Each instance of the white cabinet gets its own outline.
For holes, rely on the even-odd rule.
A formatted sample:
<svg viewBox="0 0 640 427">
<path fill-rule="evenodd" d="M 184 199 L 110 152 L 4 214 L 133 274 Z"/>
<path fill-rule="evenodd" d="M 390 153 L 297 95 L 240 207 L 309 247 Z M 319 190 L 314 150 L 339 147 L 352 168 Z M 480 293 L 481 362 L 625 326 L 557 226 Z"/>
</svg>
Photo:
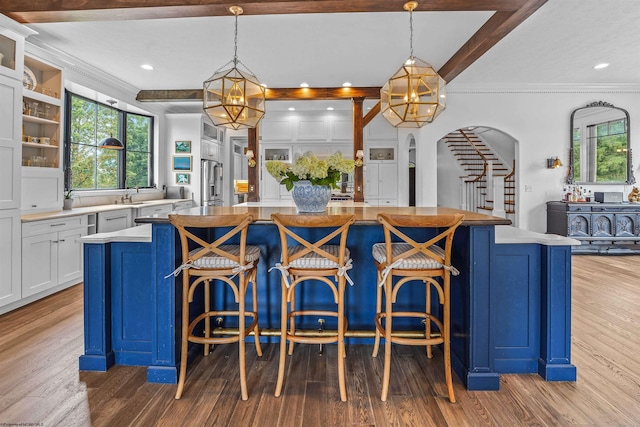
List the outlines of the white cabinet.
<svg viewBox="0 0 640 427">
<path fill-rule="evenodd" d="M 130 208 L 116 210 L 105 212 L 99 212 L 97 215 L 97 233 L 102 233 L 116 231 L 131 227 L 132 223 L 132 214 Z"/>
<path fill-rule="evenodd" d="M 179 201 L 174 203 L 173 205 L 173 209 L 174 211 L 178 211 L 186 209 L 191 209 L 189 208 L 193 207 L 193 202 L 190 200 L 185 200 L 183 201 Z"/>
<path fill-rule="evenodd" d="M 166 204 L 156 204 L 149 206 L 138 207 L 134 217 L 141 217 L 157 215 L 165 215 L 173 211 L 173 203 L 168 203 Z"/>
<path fill-rule="evenodd" d="M 39 212 L 61 210 L 63 203 L 63 173 L 61 169 L 49 168 L 23 167 L 22 172 L 21 209 L 25 211 Z"/>
<path fill-rule="evenodd" d="M 83 268 L 82 244 L 77 240 L 87 234 L 87 216 L 79 216 L 63 219 L 38 221 L 22 224 L 22 299 L 34 295 L 59 285 L 79 283 L 82 279 Z"/>
<path fill-rule="evenodd" d="M 19 300 L 21 297 L 21 270 L 20 265 L 21 249 L 20 233 L 21 235 L 20 216 L 18 210 L 0 210 L 0 235 L 3 243 L 0 246 L 0 271 L 2 275 L 0 282 L 0 307 Z"/>
<path fill-rule="evenodd" d="M 397 163 L 393 162 L 384 162 L 369 162 L 365 164 L 364 177 L 364 193 L 366 202 L 373 205 L 386 205 L 397 206 L 397 177 Z"/>
<path fill-rule="evenodd" d="M 21 102 L 21 83 L 13 79 L 0 75 L 0 209 L 18 209 L 20 202 L 20 160 L 21 156 L 20 135 L 20 123 L 19 106 Z"/>
<path fill-rule="evenodd" d="M 60 121 L 63 116 L 62 109 L 62 70 L 33 58 L 25 56 L 24 61 L 24 69 L 22 113 L 22 166 L 29 167 L 48 168 L 59 169 L 61 161 L 61 128 Z"/>
</svg>

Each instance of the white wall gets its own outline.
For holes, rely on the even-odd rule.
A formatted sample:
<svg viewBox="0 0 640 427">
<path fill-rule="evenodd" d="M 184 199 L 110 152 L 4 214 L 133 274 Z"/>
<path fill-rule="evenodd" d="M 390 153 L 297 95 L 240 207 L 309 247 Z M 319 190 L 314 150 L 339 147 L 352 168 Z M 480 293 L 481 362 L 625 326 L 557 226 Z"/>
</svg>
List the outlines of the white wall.
<svg viewBox="0 0 640 427">
<path fill-rule="evenodd" d="M 447 96 L 447 109 L 431 124 L 416 131 L 417 168 L 416 175 L 416 205 L 421 206 L 435 206 L 437 199 L 437 141 L 452 130 L 468 126 L 486 126 L 502 130 L 519 141 L 519 150 L 516 154 L 519 172 L 517 192 L 519 196 L 518 204 L 520 211 L 520 228 L 541 232 L 546 232 L 546 201 L 560 199 L 563 182 L 566 176 L 570 143 L 570 115 L 573 110 L 595 101 L 604 101 L 627 110 L 630 115 L 630 131 L 631 147 L 636 153 L 640 153 L 640 91 L 637 87 L 617 89 L 577 88 L 563 90 L 556 88 L 554 93 L 548 90 L 533 90 L 526 91 L 506 90 L 499 92 L 457 89 L 450 87 Z M 631 186 L 613 186 L 595 185 L 588 187 L 597 191 L 622 191 L 626 194 L 631 190 Z M 545 158 L 559 156 L 566 166 L 556 169 L 545 169 Z M 640 159 L 634 161 L 634 174 L 639 177 Z M 531 192 L 525 192 L 525 186 L 531 186 Z"/>
<path fill-rule="evenodd" d="M 176 174 L 172 169 L 172 156 L 175 155 L 175 140 L 187 140 L 191 141 L 192 169 L 190 173 L 190 185 L 184 185 L 185 189 L 185 197 L 194 199 L 196 203 L 200 204 L 201 156 L 201 138 L 202 114 L 198 113 L 192 114 L 165 114 L 165 133 L 161 136 L 159 152 L 160 150 L 166 159 L 165 165 L 160 165 L 158 172 L 159 177 L 170 186 L 183 185 L 181 184 L 176 184 Z"/>
</svg>

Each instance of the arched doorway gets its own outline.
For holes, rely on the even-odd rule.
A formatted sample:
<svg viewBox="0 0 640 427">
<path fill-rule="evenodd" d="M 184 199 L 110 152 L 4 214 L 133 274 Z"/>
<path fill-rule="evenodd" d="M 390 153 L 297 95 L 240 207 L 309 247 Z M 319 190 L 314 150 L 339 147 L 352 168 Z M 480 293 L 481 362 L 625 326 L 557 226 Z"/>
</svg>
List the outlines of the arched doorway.
<svg viewBox="0 0 640 427">
<path fill-rule="evenodd" d="M 517 162 L 518 152 L 518 141 L 510 135 L 498 129 L 485 126 L 471 126 L 452 131 L 439 140 L 437 146 L 437 157 L 438 206 L 451 207 L 509 218 L 517 226 L 519 213 L 518 208 L 517 180 L 518 176 Z"/>
</svg>

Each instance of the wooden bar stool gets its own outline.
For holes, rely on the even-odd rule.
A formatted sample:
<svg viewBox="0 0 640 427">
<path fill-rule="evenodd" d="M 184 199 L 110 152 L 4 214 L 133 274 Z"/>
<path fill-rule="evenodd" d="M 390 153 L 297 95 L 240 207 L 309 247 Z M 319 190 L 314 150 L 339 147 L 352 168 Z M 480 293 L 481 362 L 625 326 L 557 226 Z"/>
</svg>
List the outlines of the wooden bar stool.
<svg viewBox="0 0 640 427">
<path fill-rule="evenodd" d="M 377 268 L 379 285 L 377 290 L 375 323 L 376 329 L 373 356 L 377 357 L 381 335 L 385 340 L 385 353 L 381 400 L 387 401 L 391 366 L 391 353 L 392 343 L 407 345 L 426 345 L 427 357 L 432 358 L 431 345 L 443 344 L 443 352 L 446 383 L 450 402 L 455 403 L 455 398 L 452 380 L 450 351 L 450 274 L 458 275 L 458 271 L 451 265 L 451 250 L 455 231 L 464 219 L 463 214 L 447 215 L 401 215 L 379 214 L 377 219 L 384 227 L 385 243 L 375 243 L 371 251 Z M 400 289 L 407 283 L 421 280 L 426 286 L 425 312 L 405 311 L 393 311 Z M 425 319 L 425 328 L 423 337 L 410 337 L 394 336 L 393 317 L 420 318 Z M 405 234 L 402 229 L 407 228 L 433 228 L 435 235 L 424 242 L 417 242 Z M 439 303 L 443 306 L 441 319 L 431 312 L 431 285 L 437 290 Z M 432 334 L 432 323 L 439 332 Z M 399 277 L 394 285 L 394 277 Z M 383 298 L 385 303 L 384 310 L 382 306 Z"/>
<path fill-rule="evenodd" d="M 176 276 L 182 273 L 182 333 L 180 367 L 178 386 L 175 398 L 179 400 L 183 391 L 186 375 L 189 342 L 204 344 L 204 356 L 208 355 L 211 345 L 239 342 L 239 363 L 241 392 L 242 400 L 248 400 L 245 357 L 245 338 L 253 331 L 257 355 L 262 355 L 259 337 L 257 306 L 256 273 L 261 249 L 256 246 L 246 245 L 247 228 L 254 218 L 249 214 L 229 215 L 195 216 L 169 214 L 169 220 L 179 232 L 182 255 L 182 264 L 172 273 Z M 237 310 L 211 310 L 211 286 L 216 284 L 227 285 L 233 293 L 238 306 Z M 214 336 L 211 333 L 211 316 L 230 316 L 238 318 L 238 334 Z M 204 287 L 204 309 L 190 322 L 190 306 L 196 289 L 201 283 Z M 244 305 L 248 284 L 252 284 L 252 310 L 247 311 Z M 207 237 L 216 228 L 231 229 L 213 242 Z M 204 322 L 204 330 L 201 335 L 193 331 L 200 322 Z M 246 317 L 251 317 L 251 322 L 246 326 Z"/>
<path fill-rule="evenodd" d="M 347 401 L 346 393 L 344 363 L 345 353 L 344 337 L 347 327 L 347 323 L 344 312 L 344 297 L 346 282 L 353 284 L 347 273 L 351 266 L 350 252 L 346 245 L 348 230 L 355 219 L 355 215 L 292 215 L 272 214 L 271 218 L 278 227 L 280 236 L 282 249 L 281 262 L 274 267 L 282 272 L 281 327 L 279 367 L 275 394 L 276 398 L 281 395 L 284 377 L 286 354 L 286 342 L 290 341 L 289 354 L 292 354 L 294 342 L 318 344 L 338 343 L 338 374 L 341 401 Z M 337 306 L 336 310 L 296 309 L 296 289 L 306 282 L 312 286 L 326 284 L 331 290 L 334 301 Z M 297 334 L 295 322 L 297 317 L 310 316 L 329 316 L 337 318 L 337 334 L 313 336 Z M 321 228 L 322 226 L 333 230 L 315 242 L 310 241 L 296 233 L 290 228 Z M 339 236 L 339 245 L 326 243 Z M 313 305 L 313 301 L 305 301 L 305 306 Z"/>
</svg>

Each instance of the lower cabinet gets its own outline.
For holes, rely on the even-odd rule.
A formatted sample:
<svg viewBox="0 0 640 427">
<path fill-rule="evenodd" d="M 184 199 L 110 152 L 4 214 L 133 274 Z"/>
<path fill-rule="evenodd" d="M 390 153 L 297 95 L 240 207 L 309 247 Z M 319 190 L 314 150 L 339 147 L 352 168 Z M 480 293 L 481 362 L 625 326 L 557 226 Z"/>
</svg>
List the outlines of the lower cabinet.
<svg viewBox="0 0 640 427">
<path fill-rule="evenodd" d="M 16 208 L 9 210 L 0 210 L 0 236 L 2 236 L 2 243 L 0 246 L 0 271 L 2 275 L 0 279 L 0 307 L 18 301 L 21 297 L 21 281 L 20 277 L 21 273 L 20 262 L 20 238 L 21 232 L 20 213 Z"/>
<path fill-rule="evenodd" d="M 82 281 L 83 268 L 82 244 L 77 240 L 87 234 L 87 215 L 55 220 L 36 221 L 22 224 L 22 299 L 31 296 L 63 284 L 74 284 Z"/>
<path fill-rule="evenodd" d="M 176 211 L 187 209 L 189 209 L 193 207 L 193 202 L 190 200 L 184 200 L 186 201 L 181 201 L 173 203 L 173 210 Z"/>
<path fill-rule="evenodd" d="M 132 214 L 130 208 L 126 208 L 107 212 L 99 212 L 97 215 L 97 233 L 103 233 L 116 231 L 131 227 L 132 223 Z"/>
<path fill-rule="evenodd" d="M 365 165 L 364 178 L 364 194 L 366 202 L 373 205 L 384 205 L 397 206 L 397 195 L 398 191 L 397 184 L 397 163 L 393 162 L 383 162 L 371 162 Z"/>
</svg>

